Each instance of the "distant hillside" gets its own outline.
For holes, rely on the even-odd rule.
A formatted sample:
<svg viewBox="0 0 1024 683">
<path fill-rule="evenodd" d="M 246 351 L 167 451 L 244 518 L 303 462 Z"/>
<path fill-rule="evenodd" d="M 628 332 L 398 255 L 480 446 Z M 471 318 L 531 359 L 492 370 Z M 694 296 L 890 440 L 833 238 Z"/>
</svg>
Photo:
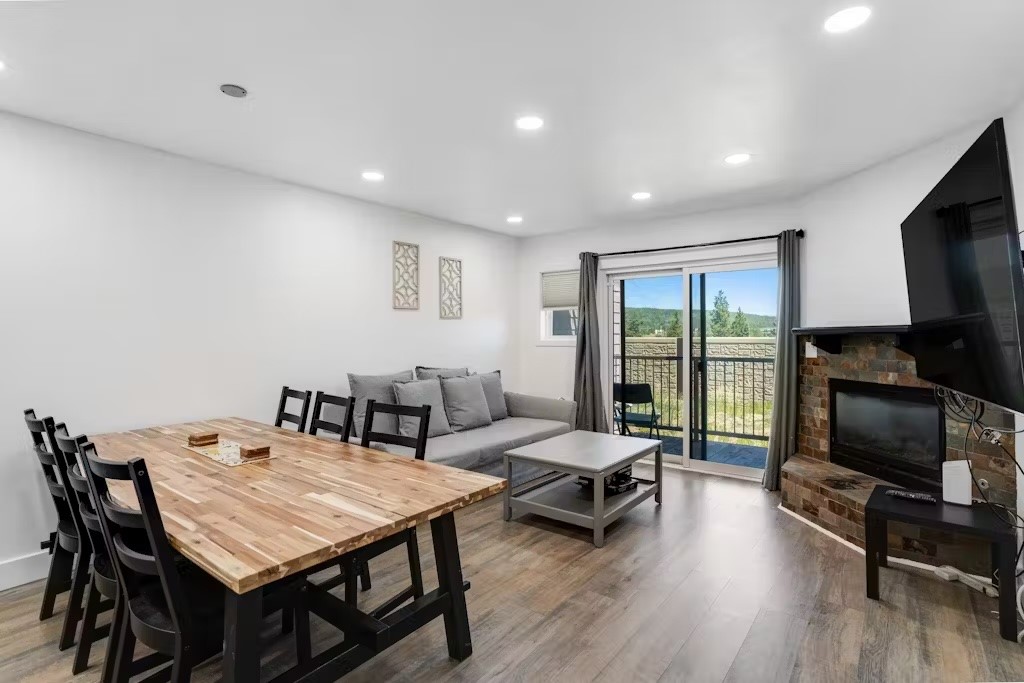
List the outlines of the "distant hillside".
<svg viewBox="0 0 1024 683">
<path fill-rule="evenodd" d="M 627 336 L 682 336 L 683 332 L 679 320 L 680 314 L 679 310 L 652 308 L 636 308 L 626 307 Z M 766 336 L 774 336 L 776 327 L 776 317 L 772 315 L 751 314 L 744 312 L 743 315 L 746 320 L 748 332 L 745 336 L 755 337 Z M 711 311 L 707 311 L 707 323 L 708 336 L 716 336 L 712 327 Z M 694 311 L 693 315 L 694 329 L 699 326 L 699 312 Z M 729 311 L 729 324 L 731 325 L 739 311 Z M 731 331 L 720 336 L 735 336 Z"/>
</svg>

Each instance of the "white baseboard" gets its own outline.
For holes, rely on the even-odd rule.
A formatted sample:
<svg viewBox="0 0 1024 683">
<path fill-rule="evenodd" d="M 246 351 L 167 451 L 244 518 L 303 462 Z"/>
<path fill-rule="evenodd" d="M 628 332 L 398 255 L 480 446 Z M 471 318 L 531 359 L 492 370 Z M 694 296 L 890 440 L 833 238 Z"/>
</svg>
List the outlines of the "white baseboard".
<svg viewBox="0 0 1024 683">
<path fill-rule="evenodd" d="M 865 555 L 865 550 L 830 531 L 820 526 L 787 508 L 780 503 L 777 507 L 781 511 L 800 521 L 823 534 L 855 551 L 861 555 Z M 934 573 L 936 566 L 908 559 L 891 556 L 888 556 L 888 563 L 906 566 Z M 991 584 L 992 578 L 963 572 L 969 576 L 981 582 Z"/>
<path fill-rule="evenodd" d="M 22 556 L 8 559 L 0 562 L 0 590 L 4 590 L 35 581 L 46 577 L 49 567 L 50 557 L 48 551 L 42 550 Z"/>
</svg>

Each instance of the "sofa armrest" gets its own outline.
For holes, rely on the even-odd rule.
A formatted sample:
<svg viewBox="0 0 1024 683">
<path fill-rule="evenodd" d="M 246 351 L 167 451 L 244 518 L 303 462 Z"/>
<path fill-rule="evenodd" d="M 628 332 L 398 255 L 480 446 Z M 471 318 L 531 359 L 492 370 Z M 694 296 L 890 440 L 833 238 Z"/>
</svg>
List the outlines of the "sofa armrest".
<svg viewBox="0 0 1024 683">
<path fill-rule="evenodd" d="M 576 402 L 572 400 L 556 399 L 535 396 L 512 392 L 505 392 L 506 405 L 510 416 L 518 417 L 555 420 L 569 424 L 571 431 L 576 429 Z"/>
</svg>

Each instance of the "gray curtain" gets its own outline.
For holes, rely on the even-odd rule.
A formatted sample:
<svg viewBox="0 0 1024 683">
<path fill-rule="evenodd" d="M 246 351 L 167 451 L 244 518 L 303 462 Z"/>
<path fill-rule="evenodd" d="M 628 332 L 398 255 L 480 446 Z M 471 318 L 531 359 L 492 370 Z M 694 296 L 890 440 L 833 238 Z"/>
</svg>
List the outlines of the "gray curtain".
<svg viewBox="0 0 1024 683">
<path fill-rule="evenodd" d="M 600 378 L 601 362 L 597 296 L 598 255 L 594 253 L 580 253 L 581 262 L 579 284 L 579 314 L 577 332 L 574 396 L 577 406 L 576 429 L 607 433 L 608 427 Z"/>
<path fill-rule="evenodd" d="M 778 246 L 779 288 L 777 326 L 777 346 L 774 370 L 775 379 L 774 400 L 766 466 L 762 482 L 765 489 L 773 491 L 780 489 L 782 464 L 796 451 L 798 415 L 798 365 L 799 361 L 797 339 L 791 330 L 799 324 L 800 310 L 800 241 L 795 230 L 786 230 L 779 235 Z"/>
</svg>

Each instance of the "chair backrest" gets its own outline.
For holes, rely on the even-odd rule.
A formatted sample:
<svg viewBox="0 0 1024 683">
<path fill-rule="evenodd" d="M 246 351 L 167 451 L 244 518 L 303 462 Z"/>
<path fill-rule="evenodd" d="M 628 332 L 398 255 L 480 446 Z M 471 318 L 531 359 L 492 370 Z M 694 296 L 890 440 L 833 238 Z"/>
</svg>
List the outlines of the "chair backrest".
<svg viewBox="0 0 1024 683">
<path fill-rule="evenodd" d="M 79 457 L 81 446 L 89 441 L 85 435 L 70 437 L 64 423 L 56 424 L 53 431 L 54 450 L 61 462 L 59 468 L 63 473 L 63 482 L 67 493 L 71 516 L 84 546 L 93 552 L 102 552 L 109 555 L 96 512 L 93 506 L 89 488 L 86 478 L 80 470 Z"/>
<path fill-rule="evenodd" d="M 295 425 L 298 432 L 305 432 L 308 412 L 310 403 L 312 396 L 312 392 L 294 390 L 284 385 L 281 394 L 275 424 L 276 427 L 282 427 L 283 423 L 287 422 Z M 286 406 L 288 399 L 295 399 L 301 401 L 301 409 L 299 414 L 290 413 L 286 411 Z"/>
<path fill-rule="evenodd" d="M 342 397 L 326 394 L 321 391 L 317 391 L 315 398 L 312 417 L 310 423 L 309 434 L 315 436 L 320 430 L 339 435 L 342 442 L 348 442 L 352 431 L 354 406 L 355 402 L 354 397 Z M 336 406 L 343 410 L 342 424 L 322 419 L 322 410 L 325 405 Z"/>
<path fill-rule="evenodd" d="M 174 629 L 179 633 L 189 632 L 192 628 L 190 613 L 174 561 L 174 554 L 167 539 L 146 463 L 142 458 L 134 458 L 125 463 L 99 459 L 93 444 L 82 444 L 92 489 L 102 513 L 102 523 L 111 548 L 117 577 L 129 600 L 137 594 L 140 583 L 150 577 L 158 576 Z M 132 481 L 139 506 L 138 511 L 115 502 L 111 496 L 108 481 Z"/>
<path fill-rule="evenodd" d="M 57 472 L 58 460 L 47 444 L 48 435 L 55 425 L 52 417 L 38 418 L 34 410 L 30 409 L 24 411 L 25 422 L 32 438 L 33 450 L 39 462 L 44 475 L 44 479 L 55 505 L 59 520 L 67 522 L 73 522 L 68 501 L 68 497 L 64 489 L 63 479 Z"/>
<path fill-rule="evenodd" d="M 93 443 L 87 442 L 80 445 L 80 461 L 90 492 L 105 545 L 107 549 L 123 598 L 128 599 L 135 594 L 137 579 L 134 574 L 130 577 L 123 571 L 117 556 L 113 539 L 118 534 L 126 538 L 132 537 L 140 537 L 144 535 L 141 513 L 113 502 L 109 497 L 108 481 L 130 481 L 130 474 L 126 463 L 100 459 Z M 131 545 L 139 545 L 137 538 Z M 111 517 L 111 509 L 115 513 Z"/>
<path fill-rule="evenodd" d="M 425 454 L 431 405 L 416 407 L 379 403 L 372 399 L 367 399 L 366 415 L 362 431 L 362 446 L 369 447 L 372 442 L 405 446 L 415 449 L 415 458 L 423 461 Z M 390 433 L 373 432 L 374 413 L 386 413 L 398 416 L 413 417 L 419 418 L 417 438 Z"/>
<path fill-rule="evenodd" d="M 613 386 L 613 401 L 631 404 L 646 404 L 653 403 L 653 394 L 651 385 L 647 383 L 624 383 L 626 384 L 615 383 Z"/>
</svg>

